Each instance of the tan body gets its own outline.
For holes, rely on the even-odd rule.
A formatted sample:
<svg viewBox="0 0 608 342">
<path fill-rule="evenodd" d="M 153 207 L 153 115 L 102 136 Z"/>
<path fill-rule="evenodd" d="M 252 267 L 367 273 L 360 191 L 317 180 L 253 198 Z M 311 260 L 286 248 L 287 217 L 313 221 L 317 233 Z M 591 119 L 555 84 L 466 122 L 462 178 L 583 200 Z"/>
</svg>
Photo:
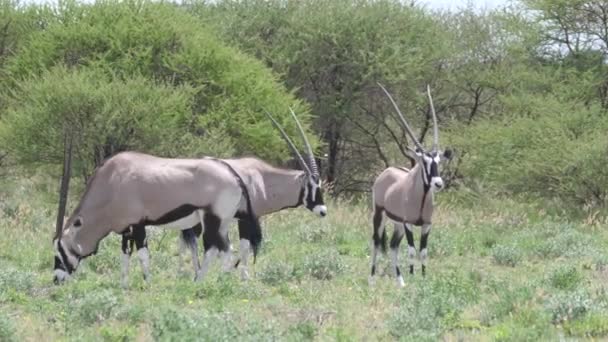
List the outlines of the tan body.
<svg viewBox="0 0 608 342">
<path fill-rule="evenodd" d="M 406 223 L 414 225 L 430 224 L 433 212 L 433 192 L 429 191 L 424 197 L 424 186 L 420 164 L 418 164 L 410 170 L 401 168 L 391 167 L 387 168 L 379 175 L 374 183 L 372 190 L 375 207 L 383 209 L 391 220 L 401 223 Z"/>
<path fill-rule="evenodd" d="M 224 165 L 209 159 L 174 159 L 162 158 L 135 152 L 123 152 L 109 159 L 96 170 L 78 206 L 67 222 L 59 240 L 62 248 L 68 255 L 73 254 L 79 258 L 83 258 L 95 252 L 100 241 L 111 232 L 120 233 L 129 227 L 148 224 L 157 225 L 167 224 L 192 214 L 198 210 L 218 218 L 222 225 L 232 219 L 244 200 L 242 188 L 237 177 Z M 219 231 L 221 227 L 213 227 L 220 236 L 224 233 Z"/>
<path fill-rule="evenodd" d="M 248 189 L 254 211 L 259 217 L 276 212 L 287 207 L 296 207 L 301 199 L 301 193 L 306 181 L 306 176 L 303 171 L 278 168 L 256 158 L 246 157 L 248 158 L 230 159 L 223 160 L 232 166 L 243 179 Z"/>
</svg>

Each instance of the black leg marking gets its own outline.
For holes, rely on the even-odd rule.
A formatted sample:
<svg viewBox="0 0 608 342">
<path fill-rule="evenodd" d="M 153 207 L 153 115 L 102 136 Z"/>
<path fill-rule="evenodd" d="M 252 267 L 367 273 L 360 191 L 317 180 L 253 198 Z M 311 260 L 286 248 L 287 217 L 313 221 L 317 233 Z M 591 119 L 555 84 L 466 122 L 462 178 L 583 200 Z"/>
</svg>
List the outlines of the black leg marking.
<svg viewBox="0 0 608 342">
<path fill-rule="evenodd" d="M 376 248 L 380 247 L 385 254 L 387 247 L 387 243 L 386 245 L 387 239 L 386 230 L 382 227 L 383 209 L 377 206 L 374 211 L 373 220 L 373 229 L 374 227 L 373 236 L 374 245 Z M 379 232 L 382 231 L 382 234 Z"/>
<path fill-rule="evenodd" d="M 401 276 L 401 272 L 399 267 L 397 265 L 396 268 L 396 273 L 397 277 Z"/>
<path fill-rule="evenodd" d="M 405 234 L 407 239 L 408 245 L 408 262 L 412 263 L 411 257 L 409 251 L 410 248 L 414 248 L 415 250 L 414 237 L 412 232 L 407 225 L 404 225 L 405 229 Z M 414 274 L 414 265 L 410 264 L 409 268 L 409 272 L 410 274 Z"/>
<path fill-rule="evenodd" d="M 428 240 L 429 232 L 426 233 L 421 235 L 420 248 L 421 253 L 426 250 Z M 423 262 L 422 267 L 422 275 L 424 276 L 426 273 L 426 267 Z M 426 258 L 426 255 L 422 257 Z"/>
<path fill-rule="evenodd" d="M 371 272 L 371 276 L 374 276 L 376 272 L 376 265 L 372 265 Z"/>
<path fill-rule="evenodd" d="M 148 246 L 147 245 L 146 232 L 145 225 L 141 224 L 133 225 L 133 229 L 132 238 L 134 240 L 137 250 Z"/>
<path fill-rule="evenodd" d="M 400 244 L 402 240 L 404 235 L 402 231 L 396 229 L 393 234 L 391 239 L 390 246 L 391 249 L 398 249 Z"/>
<path fill-rule="evenodd" d="M 210 212 L 205 212 L 203 219 L 205 229 L 203 233 L 203 244 L 205 252 L 215 246 L 219 251 L 228 251 L 229 247 L 229 244 L 226 237 L 220 235 L 220 231 L 221 222 L 220 218 L 214 214 Z"/>
<path fill-rule="evenodd" d="M 132 236 L 132 229 L 133 228 L 129 227 L 122 234 L 122 238 L 121 247 L 123 254 L 128 254 L 129 256 L 132 254 L 133 250 L 134 240 Z"/>
</svg>

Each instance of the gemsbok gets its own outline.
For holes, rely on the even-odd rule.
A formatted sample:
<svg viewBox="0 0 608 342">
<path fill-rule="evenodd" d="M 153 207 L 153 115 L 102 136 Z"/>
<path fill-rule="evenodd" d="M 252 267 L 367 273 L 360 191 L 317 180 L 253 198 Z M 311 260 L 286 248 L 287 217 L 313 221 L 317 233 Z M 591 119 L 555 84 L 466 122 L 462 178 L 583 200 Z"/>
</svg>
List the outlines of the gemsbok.
<svg viewBox="0 0 608 342">
<path fill-rule="evenodd" d="M 248 229 L 255 229 L 245 233 L 250 237 L 254 252 L 261 241 L 261 229 L 253 212 L 247 189 L 241 178 L 226 164 L 213 159 L 170 159 L 134 152 L 122 152 L 110 158 L 97 168 L 88 183 L 85 191 L 78 204 L 61 231 L 57 231 L 53 242 L 55 251 L 54 278 L 55 283 L 65 281 L 77 268 L 81 260 L 97 252 L 100 241 L 110 233 L 124 233 L 128 228 L 137 247 L 144 271 L 144 278 L 149 280 L 149 254 L 146 241 L 145 225 L 163 225 L 200 215 L 204 224 L 205 254 L 202 267 L 197 272 L 195 279 L 202 279 L 219 251 L 228 252 L 228 226 L 235 216 L 244 217 L 248 219 Z M 123 242 L 123 251 L 130 252 Z"/>
<path fill-rule="evenodd" d="M 404 281 L 398 264 L 399 246 L 405 234 L 408 244 L 408 261 L 410 274 L 414 274 L 414 259 L 416 255 L 412 226 L 421 226 L 420 259 L 422 266 L 422 274 L 425 275 L 427 258 L 427 244 L 432 222 L 432 216 L 434 208 L 434 193 L 442 189 L 444 184 L 439 172 L 439 166 L 442 157 L 447 159 L 451 158 L 451 150 L 440 151 L 437 119 L 429 86 L 427 90 L 433 122 L 433 145 L 431 151 L 426 151 L 416 137 L 390 94 L 382 85 L 378 84 L 387 96 L 396 111 L 405 131 L 416 146 L 416 150 L 411 150 L 411 157 L 415 159 L 415 166 L 411 169 L 392 167 L 385 169 L 376 179 L 372 187 L 373 213 L 373 242 L 372 246 L 370 283 L 372 283 L 376 272 L 377 255 L 380 248 L 386 252 L 387 234 L 384 226 L 385 216 L 389 218 L 394 223 L 394 230 L 390 243 L 390 250 L 392 265 L 399 286 L 404 286 Z"/>
<path fill-rule="evenodd" d="M 266 114 L 280 133 L 303 170 L 277 168 L 257 158 L 246 158 L 228 159 L 222 160 L 235 170 L 243 180 L 247 187 L 254 213 L 259 217 L 285 209 L 298 207 L 303 205 L 309 210 L 322 217 L 327 216 L 327 208 L 323 199 L 319 170 L 314 157 L 311 146 L 301 125 L 291 107 L 290 112 L 295 122 L 306 149 L 303 157 L 293 142 L 285 132 L 279 123 L 267 111 Z M 240 241 L 239 246 L 239 258 L 235 264 L 235 268 L 240 266 L 242 279 L 248 279 L 248 259 L 250 244 L 249 232 L 251 232 L 249 217 L 238 216 L 238 224 Z M 196 246 L 196 236 L 207 228 L 198 225 L 191 230 L 182 230 L 181 245 Z M 203 240 L 205 244 L 205 234 Z"/>
</svg>

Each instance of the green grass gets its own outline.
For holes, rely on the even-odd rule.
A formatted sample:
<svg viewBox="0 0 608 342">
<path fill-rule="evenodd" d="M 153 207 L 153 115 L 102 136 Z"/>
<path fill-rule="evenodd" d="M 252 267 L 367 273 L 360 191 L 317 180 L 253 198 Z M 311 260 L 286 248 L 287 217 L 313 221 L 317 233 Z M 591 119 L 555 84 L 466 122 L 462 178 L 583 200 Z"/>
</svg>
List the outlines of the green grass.
<svg viewBox="0 0 608 342">
<path fill-rule="evenodd" d="M 122 290 L 119 279 L 120 263 L 119 236 L 111 235 L 103 241 L 98 254 L 86 260 L 72 280 L 61 286 L 52 285 L 52 238 L 55 205 L 48 193 L 53 187 L 41 185 L 35 176 L 32 180 L 4 179 L 0 192 L 0 341 L 107 341 L 284 340 L 289 341 L 312 340 L 473 340 L 528 341 L 570 339 L 608 339 L 608 235 L 603 228 L 606 224 L 589 225 L 562 217 L 548 215 L 534 206 L 512 199 L 480 199 L 475 206 L 452 193 L 441 193 L 429 244 L 429 263 L 427 276 L 422 278 L 418 262 L 415 276 L 405 275 L 406 287 L 399 290 L 390 274 L 388 257 L 381 257 L 378 278 L 373 288 L 368 285 L 369 263 L 370 213 L 366 205 L 339 202 L 329 203 L 329 217 L 320 219 L 304 209 L 289 210 L 263 219 L 265 239 L 256 264 L 251 267 L 252 280 L 242 282 L 237 272 L 221 273 L 217 264 L 202 283 L 193 283 L 189 261 L 182 272 L 178 272 L 177 237 L 176 232 L 152 231 L 150 239 L 152 274 L 151 285 L 144 284 L 136 257 L 132 259 L 129 290 Z M 404 242 L 401 257 L 402 269 L 407 269 Z M 230 237 L 238 242 L 235 226 Z"/>
</svg>

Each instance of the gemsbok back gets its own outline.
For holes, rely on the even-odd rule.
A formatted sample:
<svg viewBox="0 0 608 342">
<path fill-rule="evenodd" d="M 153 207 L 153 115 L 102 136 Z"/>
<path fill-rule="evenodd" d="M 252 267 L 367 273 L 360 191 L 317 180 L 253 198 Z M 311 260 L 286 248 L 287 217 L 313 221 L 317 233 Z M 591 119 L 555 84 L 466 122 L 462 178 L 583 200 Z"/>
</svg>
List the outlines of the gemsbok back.
<svg viewBox="0 0 608 342">
<path fill-rule="evenodd" d="M 380 83 L 379 85 L 390 100 L 397 113 L 401 123 L 416 147 L 411 156 L 416 162 L 414 167 L 410 170 L 404 168 L 390 167 L 384 170 L 376 179 L 372 188 L 373 208 L 373 240 L 371 260 L 371 269 L 370 282 L 373 283 L 376 270 L 377 257 L 379 248 L 386 252 L 387 234 L 384 226 L 385 216 L 394 222 L 394 230 L 390 243 L 390 252 L 393 270 L 399 286 L 404 286 L 404 281 L 398 263 L 399 247 L 404 235 L 407 237 L 409 270 L 410 274 L 414 274 L 414 259 L 416 255 L 412 226 L 421 226 L 420 255 L 423 276 L 425 274 L 427 258 L 427 244 L 432 222 L 432 216 L 434 208 L 434 193 L 442 189 L 444 184 L 439 172 L 439 165 L 442 157 L 447 159 L 451 158 L 451 150 L 440 152 L 437 120 L 429 86 L 427 90 L 433 121 L 433 145 L 430 151 L 425 150 L 414 134 L 389 92 Z"/>
<path fill-rule="evenodd" d="M 144 271 L 144 278 L 148 279 L 149 253 L 146 246 L 145 225 L 163 225 L 200 214 L 205 227 L 205 255 L 202 267 L 196 274 L 196 279 L 202 279 L 219 251 L 227 252 L 229 247 L 227 232 L 229 224 L 237 214 L 247 218 L 251 224 L 247 226 L 257 232 L 247 232 L 248 236 L 257 236 L 252 242 L 254 253 L 261 240 L 261 232 L 256 216 L 253 212 L 247 190 L 241 178 L 225 164 L 212 159 L 171 159 L 133 152 L 122 152 L 105 161 L 93 174 L 78 205 L 65 224 L 63 230 L 57 231 L 53 242 L 55 251 L 54 278 L 56 283 L 67 279 L 77 268 L 81 260 L 97 252 L 100 241 L 111 232 L 121 234 L 131 227 L 138 235 L 135 239 Z"/>
</svg>

